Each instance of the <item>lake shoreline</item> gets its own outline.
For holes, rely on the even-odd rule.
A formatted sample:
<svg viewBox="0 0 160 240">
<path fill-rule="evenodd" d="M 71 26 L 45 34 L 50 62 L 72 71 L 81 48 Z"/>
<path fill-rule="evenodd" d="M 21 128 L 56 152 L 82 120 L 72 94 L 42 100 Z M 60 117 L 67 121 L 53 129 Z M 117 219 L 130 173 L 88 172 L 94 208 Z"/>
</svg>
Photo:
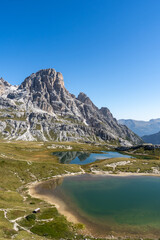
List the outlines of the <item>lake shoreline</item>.
<svg viewBox="0 0 160 240">
<path fill-rule="evenodd" d="M 91 173 L 88 173 L 94 175 L 99 175 L 104 176 L 102 175 L 107 176 L 123 177 L 136 176 L 149 176 L 160 177 L 160 173 L 157 174 L 153 173 L 137 173 L 127 172 L 111 173 L 103 171 L 98 171 L 94 170 L 93 172 L 93 169 Z"/>
<path fill-rule="evenodd" d="M 83 175 L 83 173 L 79 174 L 73 174 L 59 175 L 55 176 L 51 179 L 49 180 L 38 182 L 31 183 L 28 188 L 28 193 L 31 197 L 40 199 L 50 204 L 55 206 L 60 214 L 64 215 L 66 217 L 67 221 L 71 222 L 75 224 L 82 223 L 82 219 L 78 217 L 78 215 L 72 210 L 68 208 L 66 202 L 61 199 L 58 197 L 54 195 L 54 198 L 50 196 L 46 196 L 44 193 L 44 195 L 37 193 L 36 188 L 41 184 L 45 182 L 51 181 L 53 179 L 54 180 L 66 177 L 70 177 Z M 86 229 L 81 230 L 81 234 L 82 234 L 85 236 L 89 235 L 89 236 L 93 237 L 91 233 L 88 229 L 84 228 Z"/>
<path fill-rule="evenodd" d="M 38 182 L 34 182 L 28 185 L 28 192 L 31 197 L 40 199 L 49 203 L 50 204 L 55 206 L 60 213 L 66 217 L 69 222 L 78 223 L 80 222 L 86 225 L 86 229 L 82 231 L 84 235 L 88 235 L 96 237 L 115 238 L 116 240 L 118 236 L 116 234 L 111 236 L 112 235 L 107 236 L 102 234 L 101 236 L 96 234 L 94 227 L 92 227 L 92 224 L 87 225 L 85 224 L 89 222 L 84 220 L 86 219 L 84 218 L 79 216 L 74 210 L 69 208 L 67 205 L 67 203 L 58 197 L 54 195 L 54 198 L 50 196 L 45 196 L 45 194 L 41 194 L 37 193 L 37 189 L 36 191 L 37 186 L 45 182 L 49 181 L 53 179 L 61 179 L 59 178 L 78 176 L 85 174 L 95 176 L 103 176 L 122 177 L 134 177 L 149 176 L 160 177 L 160 174 L 142 173 L 121 172 L 117 174 L 110 173 L 101 171 L 95 171 L 92 173 L 79 172 L 77 173 L 71 173 L 60 175 L 52 176 L 54 177 L 47 180 L 46 180 Z"/>
</svg>

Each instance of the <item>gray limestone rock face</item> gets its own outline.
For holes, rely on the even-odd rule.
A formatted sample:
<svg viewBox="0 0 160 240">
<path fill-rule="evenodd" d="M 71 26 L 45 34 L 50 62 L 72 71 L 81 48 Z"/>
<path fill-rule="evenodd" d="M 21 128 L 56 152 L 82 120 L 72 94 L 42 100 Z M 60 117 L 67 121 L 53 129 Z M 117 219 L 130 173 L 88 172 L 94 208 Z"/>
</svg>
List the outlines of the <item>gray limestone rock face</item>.
<svg viewBox="0 0 160 240">
<path fill-rule="evenodd" d="M 7 82 L 2 78 L 0 78 L 0 95 L 1 95 L 5 92 L 8 87 L 10 87 L 10 84 Z"/>
<path fill-rule="evenodd" d="M 24 80 L 18 88 L 15 88 L 3 80 L 0 79 L 0 84 L 4 86 L 2 93 L 0 91 L 0 109 L 4 109 L 0 113 L 0 136 L 6 139 L 30 140 L 53 141 L 83 141 L 87 142 L 106 141 L 116 141 L 123 145 L 137 144 L 141 142 L 141 139 L 125 126 L 118 124 L 117 120 L 112 115 L 108 108 L 104 108 L 98 109 L 86 94 L 80 93 L 77 98 L 72 94 L 67 91 L 64 85 L 64 81 L 63 76 L 60 72 L 56 72 L 55 69 L 49 68 L 51 69 L 44 69 L 32 74 Z"/>
</svg>

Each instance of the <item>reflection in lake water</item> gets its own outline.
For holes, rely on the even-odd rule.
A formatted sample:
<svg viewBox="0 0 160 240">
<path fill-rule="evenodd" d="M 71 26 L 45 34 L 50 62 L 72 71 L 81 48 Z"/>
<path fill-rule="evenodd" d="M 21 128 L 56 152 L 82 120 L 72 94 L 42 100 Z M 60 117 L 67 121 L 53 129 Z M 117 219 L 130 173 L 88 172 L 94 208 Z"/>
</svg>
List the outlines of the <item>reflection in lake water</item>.
<svg viewBox="0 0 160 240">
<path fill-rule="evenodd" d="M 57 186 L 61 185 L 63 182 L 63 177 L 59 177 L 61 178 L 54 178 L 54 179 L 39 183 L 40 184 L 36 185 L 35 189 L 36 193 L 44 195 L 52 195 L 54 190 L 55 190 Z"/>
<path fill-rule="evenodd" d="M 97 160 L 100 160 L 110 158 L 116 158 L 121 157 L 130 158 L 130 156 L 128 155 L 124 155 L 117 152 L 107 152 L 95 153 L 83 152 L 71 151 L 68 151 L 64 152 L 56 152 L 52 154 L 56 156 L 59 158 L 60 163 L 67 164 L 77 164 L 82 165 L 94 162 Z"/>
</svg>

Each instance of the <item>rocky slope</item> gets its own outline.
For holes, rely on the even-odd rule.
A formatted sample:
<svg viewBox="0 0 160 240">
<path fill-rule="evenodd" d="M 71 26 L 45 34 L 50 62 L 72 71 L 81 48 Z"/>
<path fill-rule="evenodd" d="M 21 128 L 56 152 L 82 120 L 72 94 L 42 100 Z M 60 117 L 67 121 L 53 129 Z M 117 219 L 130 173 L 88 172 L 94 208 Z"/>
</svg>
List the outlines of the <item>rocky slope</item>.
<svg viewBox="0 0 160 240">
<path fill-rule="evenodd" d="M 123 145 L 136 144 L 142 141 L 141 139 L 125 126 L 118 124 L 117 120 L 112 115 L 108 108 L 104 108 L 98 109 L 84 93 L 80 93 L 77 98 L 72 94 L 69 93 L 65 88 L 62 74 L 52 69 L 45 69 L 32 74 L 24 80 L 24 81 L 19 87 L 13 86 L 1 79 L 0 80 L 0 136 L 5 139 L 28 140 L 30 141 L 35 140 L 47 141 L 51 140 L 58 141 L 80 141 L 80 140 L 89 142 L 102 141 L 118 141 Z"/>
<path fill-rule="evenodd" d="M 141 137 L 145 135 L 148 135 L 156 133 L 159 131 L 160 131 L 160 118 L 156 119 L 152 119 L 148 121 L 141 121 L 129 119 L 122 119 L 118 120 L 119 123 L 125 125 L 129 128 L 135 133 Z"/>
<path fill-rule="evenodd" d="M 146 135 L 142 137 L 143 141 L 147 143 L 158 144 L 160 144 L 160 132 L 157 133 L 149 135 Z"/>
</svg>

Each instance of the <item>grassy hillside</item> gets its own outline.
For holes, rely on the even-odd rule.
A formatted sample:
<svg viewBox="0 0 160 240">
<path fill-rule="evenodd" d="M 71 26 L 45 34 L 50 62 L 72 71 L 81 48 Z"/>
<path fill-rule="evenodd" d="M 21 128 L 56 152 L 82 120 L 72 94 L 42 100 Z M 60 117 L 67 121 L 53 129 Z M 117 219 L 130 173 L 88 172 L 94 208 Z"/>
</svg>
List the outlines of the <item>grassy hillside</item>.
<svg viewBox="0 0 160 240">
<path fill-rule="evenodd" d="M 28 194 L 27 187 L 29 183 L 48 179 L 56 175 L 72 172 L 77 173 L 83 170 L 77 165 L 71 165 L 59 164 L 57 158 L 51 154 L 55 151 L 64 151 L 69 145 L 73 150 L 82 151 L 80 150 L 97 151 L 104 149 L 99 147 L 94 147 L 90 145 L 70 143 L 63 143 L 63 145 L 56 143 L 56 150 L 55 147 L 55 143 L 19 142 L 10 142 L 0 141 L 0 174 L 1 178 L 0 183 L 0 239 L 11 239 L 13 238 L 17 240 L 23 239 L 25 240 L 34 239 L 38 240 L 51 238 L 55 239 L 66 238 L 73 238 L 74 235 L 76 238 L 81 238 L 81 235 L 75 235 L 77 231 L 81 234 L 82 224 L 76 225 L 68 222 L 65 217 L 59 214 L 54 206 L 52 206 L 40 200 L 31 198 Z M 37 207 L 41 207 L 41 213 L 34 219 L 32 212 Z M 25 217 L 29 215 L 28 219 Z"/>
<path fill-rule="evenodd" d="M 109 146 L 95 146 L 87 144 L 77 143 L 62 143 L 22 142 L 10 142 L 0 141 L 0 223 L 0 239 L 5 239 L 28 240 L 33 239 L 37 240 L 48 239 L 84 239 L 84 228 L 83 224 L 74 224 L 67 221 L 65 217 L 58 213 L 57 209 L 52 205 L 38 199 L 33 198 L 28 195 L 28 184 L 33 183 L 31 182 L 46 180 L 54 176 L 69 173 L 78 173 L 82 172 L 82 166 L 65 164 L 59 164 L 57 157 L 51 154 L 54 152 L 67 150 L 99 152 L 101 150 L 109 150 Z M 83 171 L 93 173 L 100 171 L 113 173 L 126 172 L 142 172 L 153 173 L 153 170 L 159 169 L 160 165 L 159 155 L 158 158 L 150 160 L 144 159 L 128 159 L 124 158 L 116 159 L 108 159 L 94 162 L 88 165 L 83 165 Z M 41 212 L 37 214 L 32 214 L 33 209 L 41 207 Z M 123 164 L 119 164 L 120 161 Z M 90 236 L 88 239 L 92 239 Z"/>
</svg>

